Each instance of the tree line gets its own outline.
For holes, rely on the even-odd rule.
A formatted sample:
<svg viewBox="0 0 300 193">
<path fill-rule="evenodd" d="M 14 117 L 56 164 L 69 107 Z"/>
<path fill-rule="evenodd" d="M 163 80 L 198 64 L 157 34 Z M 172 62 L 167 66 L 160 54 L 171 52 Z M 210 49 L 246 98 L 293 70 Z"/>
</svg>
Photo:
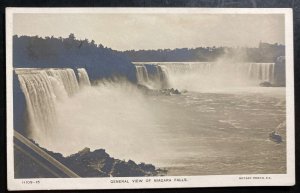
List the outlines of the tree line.
<svg viewBox="0 0 300 193">
<path fill-rule="evenodd" d="M 260 42 L 258 47 L 248 48 L 250 47 L 208 47 L 186 48 L 167 49 L 149 50 L 129 50 L 122 52 L 128 56 L 133 62 L 213 62 L 222 59 L 232 60 L 240 62 L 275 62 L 278 57 L 285 55 L 285 46 L 281 44 L 272 44 Z"/>
</svg>

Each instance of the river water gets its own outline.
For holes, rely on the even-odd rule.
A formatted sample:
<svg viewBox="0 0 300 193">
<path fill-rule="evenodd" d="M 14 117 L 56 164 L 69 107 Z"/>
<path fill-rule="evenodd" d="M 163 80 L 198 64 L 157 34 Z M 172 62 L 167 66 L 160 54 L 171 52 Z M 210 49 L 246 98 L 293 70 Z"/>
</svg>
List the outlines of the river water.
<svg viewBox="0 0 300 193">
<path fill-rule="evenodd" d="M 285 121 L 285 109 L 284 88 L 244 88 L 238 92 L 236 89 L 232 92 L 210 92 L 205 93 L 191 92 L 181 95 L 155 97 L 151 99 L 153 103 L 152 107 L 157 110 L 160 118 L 157 126 L 161 128 L 161 133 L 157 140 L 161 140 L 164 145 L 168 147 L 168 151 L 158 152 L 156 156 L 161 159 L 156 160 L 158 166 L 165 167 L 169 170 L 169 175 L 205 175 L 228 174 L 251 174 L 282 173 L 286 173 L 286 145 L 285 141 L 286 133 L 285 128 L 280 129 L 279 133 L 283 136 L 284 142 L 280 144 L 276 144 L 268 139 L 268 135 L 272 131 L 281 123 Z"/>
<path fill-rule="evenodd" d="M 144 95 L 136 86 L 127 82 L 115 82 L 103 81 L 96 85 L 90 86 L 87 75 L 82 69 L 78 70 L 79 74 L 85 77 L 79 87 L 74 72 L 70 69 L 19 69 L 18 75 L 29 109 L 30 125 L 31 137 L 43 147 L 52 151 L 61 153 L 67 156 L 87 147 L 93 150 L 103 148 L 112 156 L 119 159 L 131 159 L 137 162 L 143 162 L 150 163 L 168 170 L 168 175 L 207 175 L 230 174 L 277 174 L 286 172 L 286 128 L 282 127 L 278 131 L 283 138 L 283 142 L 279 144 L 269 140 L 269 133 L 275 130 L 279 124 L 284 123 L 286 118 L 285 87 L 262 87 L 240 84 L 230 87 L 229 81 L 222 85 L 224 79 L 218 77 L 218 82 L 213 77 L 209 82 L 215 82 L 219 84 L 206 84 L 204 88 L 200 83 L 210 75 L 200 77 L 194 74 L 174 75 L 170 71 L 168 75 L 172 87 L 182 90 L 188 85 L 188 91 L 179 95 L 167 96 L 163 95 L 155 96 Z"/>
</svg>

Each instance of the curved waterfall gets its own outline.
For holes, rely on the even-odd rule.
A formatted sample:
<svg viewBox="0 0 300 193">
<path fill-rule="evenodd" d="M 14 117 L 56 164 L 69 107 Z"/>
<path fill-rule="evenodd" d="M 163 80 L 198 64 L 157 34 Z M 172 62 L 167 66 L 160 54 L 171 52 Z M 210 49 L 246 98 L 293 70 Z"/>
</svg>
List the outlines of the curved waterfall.
<svg viewBox="0 0 300 193">
<path fill-rule="evenodd" d="M 267 81 L 273 84 L 274 80 L 274 63 L 239 63 L 227 64 L 219 63 L 199 62 L 192 63 L 159 63 L 156 65 L 165 66 L 168 71 L 174 73 L 189 73 L 192 71 L 201 74 L 217 75 L 218 72 L 229 73 L 227 74 L 233 75 L 237 77 L 242 77 L 246 79 L 260 81 Z"/>
<path fill-rule="evenodd" d="M 209 87 L 239 86 L 258 86 L 262 82 L 266 81 L 275 84 L 275 63 L 236 63 L 224 62 L 220 63 L 212 62 L 157 62 L 155 63 L 136 63 L 138 82 L 141 84 L 148 84 L 145 78 L 146 76 L 155 81 L 161 82 L 164 86 L 160 87 L 171 87 L 183 89 L 189 89 L 193 90 L 194 87 L 204 86 Z M 156 70 L 149 72 L 152 65 Z"/>
<path fill-rule="evenodd" d="M 77 93 L 79 90 L 78 82 L 75 74 L 72 69 L 48 69 L 18 68 L 14 70 L 18 77 L 20 84 L 21 89 L 25 96 L 27 112 L 29 117 L 29 123 L 30 137 L 36 140 L 47 140 L 47 136 L 52 129 L 56 126 L 56 102 L 65 98 L 66 97 L 70 97 Z M 85 80 L 89 80 L 87 74 L 85 74 Z M 84 69 L 80 69 L 81 73 L 82 73 Z"/>
</svg>

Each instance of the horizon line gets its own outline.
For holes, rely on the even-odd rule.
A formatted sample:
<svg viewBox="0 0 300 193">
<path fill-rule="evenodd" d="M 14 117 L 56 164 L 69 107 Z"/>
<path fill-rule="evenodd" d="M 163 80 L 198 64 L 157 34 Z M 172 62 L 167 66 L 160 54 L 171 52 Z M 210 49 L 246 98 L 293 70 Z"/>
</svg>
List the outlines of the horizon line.
<svg viewBox="0 0 300 193">
<path fill-rule="evenodd" d="M 263 41 L 259 41 L 256 47 L 248 46 L 220 46 L 222 45 L 206 46 L 202 45 L 195 47 L 185 47 L 167 48 L 159 48 L 155 49 L 151 48 L 143 49 L 134 49 L 118 50 L 111 47 L 107 47 L 107 46 L 102 44 L 103 43 L 96 43 L 94 44 L 98 47 L 101 45 L 105 48 L 110 49 L 114 51 L 122 52 L 135 51 L 157 51 L 161 50 L 163 51 L 168 50 L 185 49 L 191 49 L 189 50 L 200 48 L 209 49 L 228 48 L 236 49 L 245 48 L 259 48 L 260 43 L 265 44 L 263 43 L 267 44 L 281 46 L 285 46 L 285 44 L 277 43 L 279 42 L 271 43 Z M 13 37 L 16 36 L 19 38 L 22 37 L 35 37 L 43 39 L 49 38 L 62 39 L 68 39 L 72 33 L 74 36 L 74 40 L 79 41 L 83 41 L 88 40 L 86 41 L 90 44 L 92 41 L 96 42 L 94 41 L 96 40 L 91 40 L 87 38 L 83 39 L 76 39 L 75 34 L 70 32 L 69 37 L 63 37 L 59 36 L 59 37 L 52 35 L 53 36 L 48 36 L 30 35 L 24 35 L 14 34 Z"/>
</svg>

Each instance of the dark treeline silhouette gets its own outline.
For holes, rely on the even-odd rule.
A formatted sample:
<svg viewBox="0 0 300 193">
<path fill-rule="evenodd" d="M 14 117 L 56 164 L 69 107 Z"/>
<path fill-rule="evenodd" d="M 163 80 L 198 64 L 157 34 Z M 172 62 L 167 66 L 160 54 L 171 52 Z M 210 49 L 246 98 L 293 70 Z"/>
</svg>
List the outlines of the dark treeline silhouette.
<svg viewBox="0 0 300 193">
<path fill-rule="evenodd" d="M 239 48 L 223 47 L 199 47 L 190 49 L 188 48 L 164 49 L 154 50 L 139 50 L 137 51 L 133 50 L 123 51 L 132 61 L 137 62 L 210 62 L 217 61 L 220 59 L 226 59 L 238 61 L 243 62 L 275 62 L 278 57 L 285 55 L 285 46 L 280 44 L 275 44 L 263 43 L 261 42 L 258 47 L 253 48 L 243 47 Z"/>
<path fill-rule="evenodd" d="M 90 41 L 86 39 L 84 40 L 77 40 L 73 34 L 70 34 L 68 38 L 64 38 L 46 37 L 44 38 L 36 36 L 19 36 L 15 35 L 13 38 L 13 67 L 23 67 L 30 68 L 34 67 L 39 68 L 86 68 L 87 71 L 91 80 L 95 80 L 105 78 L 110 78 L 114 76 L 118 76 L 127 77 L 131 82 L 136 82 L 135 68 L 128 57 L 126 55 L 106 47 L 100 44 L 99 45 L 95 44 L 94 40 Z"/>
</svg>

